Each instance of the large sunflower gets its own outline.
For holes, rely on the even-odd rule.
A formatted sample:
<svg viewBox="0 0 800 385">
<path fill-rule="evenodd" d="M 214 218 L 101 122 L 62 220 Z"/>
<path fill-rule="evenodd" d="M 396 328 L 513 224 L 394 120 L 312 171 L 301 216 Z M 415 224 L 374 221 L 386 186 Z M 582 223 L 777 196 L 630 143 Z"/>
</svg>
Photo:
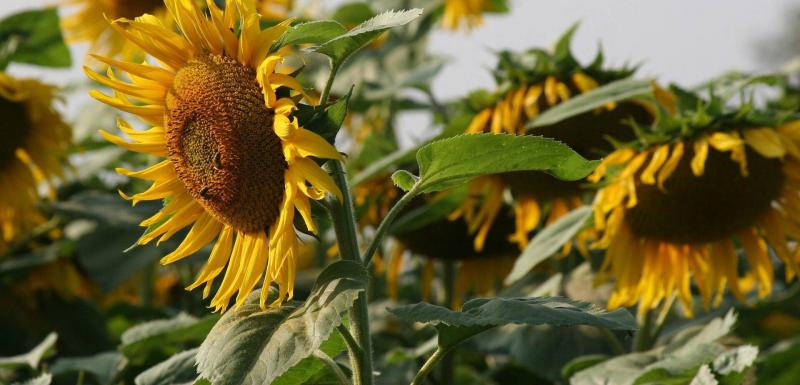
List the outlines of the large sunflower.
<svg viewBox="0 0 800 385">
<path fill-rule="evenodd" d="M 208 262 L 189 289 L 205 284 L 204 297 L 209 295 L 215 278 L 226 271 L 211 303 L 216 310 L 225 310 L 235 293 L 239 305 L 263 277 L 263 287 L 276 282 L 281 292 L 273 306 L 292 296 L 299 242 L 294 227 L 295 209 L 299 212 L 308 230 L 317 230 L 311 218 L 310 199 L 320 200 L 326 191 L 340 197 L 341 193 L 330 177 L 312 158 L 341 159 L 340 153 L 320 136 L 299 126 L 294 114 L 297 101 L 304 95 L 302 87 L 291 75 L 292 69 L 282 67 L 283 51 L 270 51 L 274 42 L 288 28 L 289 20 L 262 31 L 253 1 L 227 0 L 223 10 L 209 0 L 207 12 L 190 0 L 166 0 L 166 6 L 180 33 L 167 28 L 154 16 L 146 15 L 133 20 L 120 19 L 111 23 L 115 29 L 162 64 L 158 66 L 123 62 L 103 57 L 97 59 L 128 74 L 130 82 L 119 80 L 110 72 L 106 77 L 87 70 L 88 76 L 116 90 L 113 97 L 94 91 L 90 94 L 100 101 L 140 117 L 153 128 L 143 131 L 136 130 L 120 119 L 119 127 L 133 142 L 101 131 L 108 140 L 124 148 L 166 158 L 153 166 L 138 172 L 120 169 L 121 174 L 155 182 L 145 191 L 125 198 L 133 201 L 165 199 L 165 206 L 159 213 L 141 223 L 149 228 L 137 243 L 144 244 L 156 239 L 161 242 L 187 226 L 193 225 L 178 248 L 163 258 L 162 263 L 171 263 L 188 256 L 217 238 Z M 267 290 L 262 290 L 261 305 L 265 306 Z"/>
<path fill-rule="evenodd" d="M 726 287 L 740 300 L 757 285 L 759 297 L 764 297 L 772 291 L 773 269 L 768 247 L 787 264 L 786 275 L 789 280 L 798 272 L 797 261 L 790 248 L 789 238 L 800 240 L 800 121 L 770 125 L 712 119 L 700 127 L 688 130 L 689 124 L 679 124 L 683 133 L 674 139 L 647 145 L 620 148 L 604 159 L 589 180 L 596 183 L 605 177 L 605 185 L 598 191 L 594 204 L 594 223 L 602 238 L 594 246 L 607 249 L 598 280 L 615 279 L 616 287 L 608 307 L 631 306 L 638 303 L 640 316 L 677 295 L 688 314 L 692 314 L 692 279 L 706 306 L 720 301 Z M 742 246 L 747 263 L 745 268 L 739 261 L 736 245 Z M 740 277 L 739 272 L 748 269 L 747 277 Z"/>
<path fill-rule="evenodd" d="M 543 111 L 567 100 L 572 96 L 593 90 L 599 86 L 631 75 L 631 69 L 601 70 L 599 60 L 586 67 L 580 66 L 565 47 L 561 52 L 547 54 L 540 50 L 534 50 L 521 54 L 501 53 L 501 60 L 495 75 L 501 81 L 499 92 L 483 103 L 467 128 L 466 133 L 486 132 L 519 135 L 533 134 L 556 139 L 568 145 L 584 157 L 595 158 L 613 149 L 608 137 L 622 141 L 634 139 L 631 121 L 643 123 L 651 122 L 655 112 L 648 103 L 636 101 L 613 104 L 576 116 L 553 125 L 526 131 L 525 124 Z M 515 172 L 476 178 L 470 185 L 471 193 L 462 206 L 451 215 L 451 219 L 464 218 L 468 224 L 470 233 L 474 234 L 474 246 L 477 251 L 482 249 L 485 239 L 503 204 L 505 192 L 510 189 L 513 200 L 516 225 L 510 237 L 522 249 L 527 245 L 530 233 L 543 222 L 550 223 L 583 204 L 583 197 L 586 192 L 581 181 L 565 182 L 540 172 Z M 580 237 L 588 239 L 592 234 L 583 232 Z M 567 245 L 563 252 L 568 252 L 571 245 Z M 576 243 L 583 248 L 584 242 L 580 241 Z M 571 38 L 569 33 L 561 40 Z"/>
<path fill-rule="evenodd" d="M 53 105 L 56 89 L 32 79 L 15 79 L 0 71 L 0 114 L 3 118 L 0 124 L 0 192 L 0 255 L 4 252 L 8 246 L 18 235 L 43 222 L 44 218 L 35 205 L 39 202 L 38 186 L 44 181 L 49 188 L 52 199 L 55 193 L 51 182 L 55 179 L 61 177 L 66 159 L 66 151 L 71 138 L 71 131 Z"/>
</svg>

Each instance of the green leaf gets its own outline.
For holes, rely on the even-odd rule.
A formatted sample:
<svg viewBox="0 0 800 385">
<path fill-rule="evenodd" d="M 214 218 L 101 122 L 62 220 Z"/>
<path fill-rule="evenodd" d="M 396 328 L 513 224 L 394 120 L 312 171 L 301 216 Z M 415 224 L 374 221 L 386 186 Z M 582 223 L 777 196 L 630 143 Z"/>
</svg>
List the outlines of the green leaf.
<svg viewBox="0 0 800 385">
<path fill-rule="evenodd" d="M 305 384 L 310 379 L 322 370 L 326 368 L 326 365 L 316 357 L 310 356 L 305 358 L 291 368 L 278 378 L 273 381 L 271 385 L 298 385 Z M 338 331 L 334 331 L 328 339 L 321 345 L 319 349 L 330 357 L 334 358 L 346 349 L 346 345 L 341 335 Z"/>
<path fill-rule="evenodd" d="M 417 181 L 417 177 L 407 171 L 403 170 L 399 170 L 392 174 L 391 178 L 395 185 L 405 191 L 409 191 L 415 185 Z"/>
<path fill-rule="evenodd" d="M 537 127 L 548 126 L 560 122 L 564 120 L 604 106 L 610 103 L 618 102 L 633 98 L 651 95 L 652 91 L 652 86 L 650 81 L 627 78 L 604 85 L 586 93 L 577 96 L 563 103 L 561 103 L 549 109 L 526 124 L 526 129 L 530 130 Z"/>
<path fill-rule="evenodd" d="M 544 171 L 562 180 L 578 180 L 589 174 L 596 166 L 597 161 L 588 161 L 564 144 L 551 139 L 533 136 L 521 136 L 489 133 L 462 135 L 433 142 L 421 148 L 417 153 L 417 159 L 420 171 L 419 181 L 416 187 L 418 193 L 439 191 L 465 183 L 477 176 L 515 171 Z"/>
<path fill-rule="evenodd" d="M 174 355 L 168 359 L 148 369 L 136 376 L 135 381 L 135 385 L 168 385 L 191 382 L 197 378 L 197 372 L 195 368 L 195 359 L 198 349 L 196 348 L 190 350 L 184 351 Z"/>
<path fill-rule="evenodd" d="M 271 49 L 274 51 L 284 46 L 289 45 L 309 44 L 320 45 L 344 34 L 347 32 L 346 28 L 336 21 L 328 20 L 323 20 L 319 21 L 314 21 L 303 23 L 290 27 L 275 44 Z"/>
<path fill-rule="evenodd" d="M 317 350 L 342 321 L 341 314 L 352 305 L 359 293 L 364 290 L 369 275 L 360 263 L 353 261 L 337 261 L 323 270 L 305 303 L 291 301 L 265 311 L 259 307 L 260 290 L 251 293 L 243 305 L 225 314 L 203 342 L 197 355 L 198 369 L 202 377 L 217 385 L 239 384 L 250 385 L 270 383 Z M 277 291 L 271 287 L 269 298 L 274 299 L 277 295 Z"/>
<path fill-rule="evenodd" d="M 562 247 L 565 243 L 570 241 L 573 237 L 585 224 L 587 220 L 591 217 L 592 211 L 591 206 L 582 206 L 559 219 L 536 234 L 521 255 L 516 260 L 511 272 L 505 279 L 505 284 L 509 285 L 517 281 L 522 278 L 532 269 Z"/>
<path fill-rule="evenodd" d="M 426 303 L 402 306 L 388 311 L 406 321 L 428 323 L 433 324 L 439 333 L 439 346 L 450 347 L 481 332 L 497 326 L 512 324 L 565 326 L 586 325 L 596 326 L 616 330 L 636 330 L 636 321 L 627 310 L 619 309 L 609 312 L 597 308 L 589 303 L 560 297 L 520 298 L 474 299 L 466 302 L 459 313 L 443 307 Z"/>
<path fill-rule="evenodd" d="M 411 9 L 413 10 L 395 11 L 387 11 L 372 18 L 357 26 L 343 35 L 336 37 L 316 47 L 311 49 L 330 57 L 333 61 L 335 66 L 337 66 L 344 62 L 349 56 L 356 52 L 376 38 L 384 31 L 391 28 L 404 25 L 412 21 L 422 14 L 422 9 Z"/>
<path fill-rule="evenodd" d="M 4 69 L 10 62 L 16 62 L 51 67 L 70 67 L 72 63 L 70 53 L 63 39 L 57 11 L 55 7 L 40 10 L 26 11 L 12 15 L 0 21 L 0 69 Z"/>
<path fill-rule="evenodd" d="M 45 358 L 54 352 L 55 346 L 58 336 L 55 332 L 52 332 L 47 335 L 43 341 L 27 353 L 11 357 L 6 357 L 0 358 L 0 368 L 14 368 L 24 366 L 34 369 L 37 369 L 41 360 Z"/>
<path fill-rule="evenodd" d="M 207 335 L 217 321 L 219 315 L 210 315 L 199 319 L 181 312 L 177 317 L 170 319 L 151 321 L 132 327 L 122 334 L 119 350 L 135 364 L 140 364 L 146 361 L 149 354 L 154 351 L 165 352 L 170 356 L 184 349 L 184 345 L 192 345 L 199 344 Z"/>
<path fill-rule="evenodd" d="M 44 373 L 39 376 L 24 382 L 20 383 L 15 383 L 11 385 L 50 385 L 52 382 L 52 374 L 48 373 Z"/>
<path fill-rule="evenodd" d="M 562 378 L 566 381 L 576 373 L 583 370 L 598 364 L 608 359 L 609 357 L 603 354 L 590 354 L 592 355 L 587 355 L 576 358 L 565 364 L 561 370 Z"/>
<path fill-rule="evenodd" d="M 87 372 L 93 374 L 97 382 L 102 385 L 111 385 L 124 364 L 124 358 L 119 352 L 106 352 L 86 357 L 70 357 L 58 359 L 49 370 L 55 375 L 72 372 Z"/>
</svg>

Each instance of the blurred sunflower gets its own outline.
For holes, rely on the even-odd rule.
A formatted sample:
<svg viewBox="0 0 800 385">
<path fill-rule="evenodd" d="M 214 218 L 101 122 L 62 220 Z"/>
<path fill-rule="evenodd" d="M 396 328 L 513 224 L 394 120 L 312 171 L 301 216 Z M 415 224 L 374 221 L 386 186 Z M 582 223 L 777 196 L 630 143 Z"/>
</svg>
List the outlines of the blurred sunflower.
<svg viewBox="0 0 800 385">
<path fill-rule="evenodd" d="M 471 29 L 482 25 L 483 21 L 482 14 L 490 9 L 491 5 L 491 1 L 487 0 L 446 0 L 444 5 L 443 24 L 444 27 L 452 30 L 457 30 L 463 26 L 467 29 Z"/>
<path fill-rule="evenodd" d="M 304 92 L 289 68 L 282 67 L 286 50 L 271 51 L 272 45 L 288 27 L 291 19 L 262 31 L 253 0 L 227 0 L 223 11 L 210 0 L 206 11 L 190 0 L 167 0 L 166 5 L 180 32 L 172 31 L 152 15 L 114 21 L 111 26 L 162 64 L 158 65 L 128 63 L 98 56 L 98 60 L 129 74 L 130 82 L 119 80 L 110 70 L 105 77 L 86 69 L 89 77 L 116 90 L 113 97 L 92 90 L 91 96 L 123 111 L 137 115 L 153 127 L 145 131 L 134 130 L 126 121 L 119 120 L 119 127 L 132 141 L 101 131 L 106 139 L 124 148 L 167 158 L 151 167 L 137 172 L 119 168 L 121 174 L 154 182 L 147 191 L 125 198 L 133 201 L 165 199 L 165 207 L 140 225 L 149 227 L 137 243 L 145 244 L 155 239 L 164 241 L 186 226 L 193 225 L 179 247 L 161 260 L 164 265 L 185 258 L 217 238 L 208 262 L 188 290 L 205 284 L 204 297 L 209 295 L 216 277 L 225 272 L 211 304 L 216 310 L 225 310 L 235 293 L 239 305 L 262 278 L 264 288 L 276 282 L 281 292 L 272 306 L 292 297 L 299 243 L 294 226 L 295 209 L 299 212 L 308 230 L 315 232 L 316 228 L 311 218 L 310 199 L 321 200 L 326 192 L 341 198 L 341 193 L 330 177 L 312 158 L 342 159 L 336 149 L 318 135 L 301 127 L 293 113 Z M 262 290 L 261 305 L 265 306 L 267 290 Z"/>
<path fill-rule="evenodd" d="M 108 20 L 114 20 L 120 18 L 127 18 L 131 19 L 146 14 L 151 14 L 164 23 L 169 23 L 170 19 L 167 15 L 167 11 L 163 0 L 63 0 L 64 5 L 81 8 L 73 14 L 63 19 L 62 24 L 67 40 L 74 42 L 90 42 L 90 53 L 102 54 L 113 57 L 118 56 L 125 60 L 133 60 L 140 51 L 137 46 L 115 32 L 110 26 Z"/>
<path fill-rule="evenodd" d="M 639 145 L 622 147 L 604 159 L 588 180 L 599 183 L 605 176 L 605 185 L 598 191 L 594 204 L 594 223 L 601 236 L 595 247 L 608 249 L 597 280 L 615 279 L 616 288 L 609 302 L 609 308 L 639 304 L 639 316 L 677 296 L 688 315 L 692 314 L 691 280 L 694 281 L 706 307 L 720 302 L 726 287 L 740 300 L 756 286 L 747 284 L 756 281 L 760 298 L 771 293 L 773 281 L 773 269 L 768 247 L 787 265 L 786 274 L 789 280 L 798 272 L 797 260 L 790 250 L 789 238 L 800 240 L 800 121 L 772 124 L 761 121 L 742 121 L 730 117 L 737 114 L 715 114 L 704 109 L 697 114 L 704 123 L 694 126 L 688 120 L 674 119 L 653 126 L 661 132 L 680 132 L 670 140 L 642 140 Z M 742 246 L 748 267 L 740 266 L 736 245 Z M 739 271 L 748 269 L 747 279 L 740 278 Z"/>
<path fill-rule="evenodd" d="M 21 234 L 44 222 L 45 218 L 36 207 L 39 200 L 38 186 L 44 182 L 49 188 L 50 199 L 55 199 L 55 192 L 52 181 L 63 176 L 63 167 L 66 162 L 66 151 L 71 139 L 71 130 L 53 106 L 56 95 L 56 88 L 32 79 L 16 79 L 0 71 L 0 114 L 3 118 L 0 128 L 0 187 L 0 228 L 0 255 L 6 250 L 9 244 Z"/>
<path fill-rule="evenodd" d="M 561 39 L 555 52 L 549 53 L 536 49 L 520 54 L 506 52 L 500 53 L 500 62 L 495 73 L 501 91 L 494 95 L 472 94 L 469 109 L 478 111 L 467 128 L 466 133 L 490 132 L 517 135 L 533 134 L 555 139 L 565 143 L 584 157 L 597 158 L 613 149 L 610 139 L 624 141 L 634 138 L 631 121 L 642 123 L 651 122 L 655 113 L 654 107 L 645 102 L 632 101 L 609 105 L 548 126 L 527 130 L 525 124 L 545 110 L 568 100 L 573 95 L 588 92 L 602 85 L 631 76 L 633 70 L 625 68 L 614 70 L 602 69 L 602 53 L 590 66 L 582 66 L 570 55 L 569 44 L 573 30 L 569 30 Z M 461 207 L 451 214 L 451 219 L 464 218 L 470 233 L 474 234 L 474 246 L 477 251 L 482 250 L 487 235 L 503 204 L 505 191 L 510 189 L 514 202 L 515 229 L 509 234 L 522 250 L 526 247 L 530 234 L 543 220 L 548 224 L 583 204 L 583 198 L 586 192 L 582 181 L 566 182 L 540 172 L 515 172 L 476 178 L 470 185 L 470 194 Z M 577 244 L 586 255 L 585 243 L 592 235 L 583 231 Z M 571 243 L 564 247 L 564 254 L 569 252 Z"/>
<path fill-rule="evenodd" d="M 446 216 L 464 197 L 466 189 L 458 189 L 448 192 L 424 196 L 423 198 L 413 202 L 403 210 L 391 231 L 395 241 L 386 263 L 387 283 L 390 298 L 397 298 L 399 278 L 405 264 L 405 256 L 409 253 L 427 258 L 422 268 L 421 291 L 424 300 L 429 300 L 435 275 L 435 262 L 456 263 L 451 307 L 457 309 L 468 294 L 487 295 L 501 284 L 502 280 L 510 271 L 518 252 L 517 246 L 508 240 L 507 234 L 513 230 L 514 224 L 510 209 L 507 205 L 487 236 L 485 246 L 482 250 L 477 251 L 473 248 L 466 222 L 462 219 L 451 221 Z M 400 190 L 387 178 L 387 188 L 381 189 L 374 187 L 382 192 L 375 195 L 385 196 L 388 189 Z"/>
</svg>

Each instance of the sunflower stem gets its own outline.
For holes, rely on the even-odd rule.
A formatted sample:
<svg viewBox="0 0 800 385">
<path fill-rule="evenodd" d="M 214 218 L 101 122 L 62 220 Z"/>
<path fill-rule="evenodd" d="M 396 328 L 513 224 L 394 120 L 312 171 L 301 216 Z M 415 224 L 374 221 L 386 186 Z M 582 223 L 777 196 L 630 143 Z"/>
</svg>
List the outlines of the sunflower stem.
<svg viewBox="0 0 800 385">
<path fill-rule="evenodd" d="M 331 61 L 331 68 L 329 76 L 323 89 L 321 93 L 319 104 L 323 109 L 328 106 L 328 100 L 336 74 L 338 71 L 340 64 L 332 60 Z"/>
<path fill-rule="evenodd" d="M 414 187 L 403 195 L 399 201 L 395 203 L 388 213 L 383 219 L 379 225 L 371 242 L 363 256 L 364 265 L 369 266 L 372 258 L 381 244 L 383 239 L 394 220 L 405 206 L 417 195 L 416 188 L 416 184 Z"/>
<path fill-rule="evenodd" d="M 454 306 L 456 302 L 455 293 L 456 269 L 456 261 L 448 259 L 444 261 L 444 280 L 445 306 L 454 310 Z M 455 356 L 454 352 L 447 352 L 444 356 L 442 360 L 440 372 L 441 382 L 442 385 L 451 385 L 454 383 L 455 361 Z"/>
<path fill-rule="evenodd" d="M 445 348 L 440 345 L 430 358 L 424 363 L 423 367 L 419 370 L 411 384 L 412 385 L 418 385 L 422 384 L 424 380 L 432 369 L 436 366 L 439 361 L 449 352 L 450 348 Z"/>
<path fill-rule="evenodd" d="M 341 163 L 337 161 L 329 161 L 328 165 L 334 181 L 342 192 L 343 201 L 339 202 L 329 196 L 328 206 L 339 246 L 339 251 L 342 259 L 351 260 L 361 262 L 357 237 L 353 202 L 346 174 Z M 369 325 L 367 289 L 365 286 L 349 311 L 350 327 L 350 332 L 358 344 L 358 350 L 348 344 L 348 350 L 353 370 L 353 381 L 355 385 L 373 385 L 373 356 Z"/>
</svg>

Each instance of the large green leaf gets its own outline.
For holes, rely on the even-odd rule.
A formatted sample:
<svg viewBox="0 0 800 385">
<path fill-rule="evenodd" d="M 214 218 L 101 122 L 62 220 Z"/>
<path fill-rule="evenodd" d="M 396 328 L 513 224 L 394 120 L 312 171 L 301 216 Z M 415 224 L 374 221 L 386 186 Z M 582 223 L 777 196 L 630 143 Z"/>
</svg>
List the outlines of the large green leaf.
<svg viewBox="0 0 800 385">
<path fill-rule="evenodd" d="M 218 315 L 210 315 L 203 318 L 198 318 L 182 313 L 171 319 L 157 320 L 148 322 L 132 327 L 122 334 L 119 350 L 133 363 L 140 364 L 146 361 L 149 354 L 154 351 L 161 352 L 171 355 L 183 350 L 185 345 L 195 346 L 203 340 L 217 321 Z"/>
<path fill-rule="evenodd" d="M 351 55 L 356 52 L 376 38 L 383 32 L 391 28 L 404 25 L 417 18 L 422 13 L 422 9 L 411 9 L 413 10 L 396 11 L 390 10 L 376 16 L 355 27 L 346 33 L 332 39 L 313 48 L 312 50 L 329 56 L 337 66 L 343 62 Z"/>
<path fill-rule="evenodd" d="M 4 69 L 10 62 L 24 63 L 50 67 L 67 67 L 72 66 L 70 52 L 65 43 L 62 36 L 58 14 L 56 8 L 48 8 L 40 10 L 26 11 L 12 15 L 0 21 L 0 70 Z"/>
<path fill-rule="evenodd" d="M 636 321 L 627 310 L 619 309 L 609 312 L 597 308 L 589 303 L 560 297 L 522 298 L 499 298 L 475 299 L 466 302 L 459 313 L 443 307 L 426 303 L 420 303 L 389 309 L 391 313 L 408 322 L 419 322 L 432 324 L 438 329 L 440 346 L 450 347 L 479 333 L 495 327 L 511 324 L 564 326 L 587 325 L 602 327 L 615 330 L 636 330 Z"/>
<path fill-rule="evenodd" d="M 258 385 L 271 382 L 320 348 L 337 326 L 342 323 L 342 313 L 349 308 L 366 285 L 368 274 L 361 264 L 353 261 L 337 261 L 325 269 L 320 275 L 308 299 L 303 303 L 292 301 L 265 311 L 259 306 L 260 290 L 251 293 L 243 305 L 225 314 L 211 332 L 201 346 L 197 356 L 198 368 L 201 376 L 216 385 Z M 269 298 L 274 299 L 277 295 L 277 291 L 271 287 Z"/>
<path fill-rule="evenodd" d="M 56 333 L 50 333 L 45 338 L 45 339 L 30 351 L 24 354 L 11 357 L 4 357 L 0 358 L 0 368 L 12 368 L 24 366 L 34 369 L 38 368 L 40 361 L 54 352 L 55 346 L 58 336 Z"/>
<path fill-rule="evenodd" d="M 196 348 L 190 350 L 184 351 L 174 355 L 168 359 L 140 373 L 135 379 L 135 385 L 169 385 L 185 383 L 189 383 L 197 378 L 195 359 L 198 349 Z"/>
<path fill-rule="evenodd" d="M 578 180 L 589 174 L 596 166 L 596 161 L 588 161 L 564 144 L 551 139 L 534 136 L 520 136 L 501 134 L 472 134 L 457 136 L 433 142 L 421 148 L 417 153 L 417 159 L 420 171 L 419 180 L 415 188 L 418 193 L 438 191 L 458 186 L 477 176 L 516 171 L 543 171 L 563 180 Z"/>
<path fill-rule="evenodd" d="M 570 241 L 575 234 L 582 228 L 591 215 L 592 211 L 591 206 L 583 206 L 558 219 L 558 220 L 537 233 L 520 256 L 516 260 L 511 272 L 505 279 L 505 283 L 509 285 L 524 277 L 528 272 L 541 262 L 545 260 L 562 247 L 565 243 Z"/>
<path fill-rule="evenodd" d="M 652 85 L 650 81 L 629 78 L 616 81 L 597 88 L 593 90 L 575 97 L 563 103 L 561 103 L 547 110 L 543 113 L 527 123 L 526 128 L 530 129 L 538 127 L 551 125 L 572 117 L 604 106 L 610 103 L 614 103 L 633 98 L 646 96 L 652 94 Z"/>
<path fill-rule="evenodd" d="M 124 364 L 124 358 L 120 353 L 111 351 L 97 354 L 92 356 L 84 357 L 71 357 L 61 358 L 56 361 L 50 369 L 51 373 L 57 375 L 70 372 L 87 372 L 93 374 L 97 383 L 104 385 L 111 385 Z"/>
<path fill-rule="evenodd" d="M 644 352 L 640 352 L 619 356 L 580 371 L 570 378 L 570 383 L 576 385 L 604 383 L 626 385 L 638 385 L 658 383 L 687 385 L 693 381 L 701 384 L 709 377 L 700 370 L 706 365 L 716 379 L 726 379 L 725 384 L 739 384 L 745 371 L 754 363 L 758 353 L 757 348 L 747 345 L 731 348 L 718 341 L 729 333 L 737 318 L 732 311 L 723 318 L 716 318 L 702 325 L 686 328 L 669 340 L 666 344 Z"/>
</svg>

